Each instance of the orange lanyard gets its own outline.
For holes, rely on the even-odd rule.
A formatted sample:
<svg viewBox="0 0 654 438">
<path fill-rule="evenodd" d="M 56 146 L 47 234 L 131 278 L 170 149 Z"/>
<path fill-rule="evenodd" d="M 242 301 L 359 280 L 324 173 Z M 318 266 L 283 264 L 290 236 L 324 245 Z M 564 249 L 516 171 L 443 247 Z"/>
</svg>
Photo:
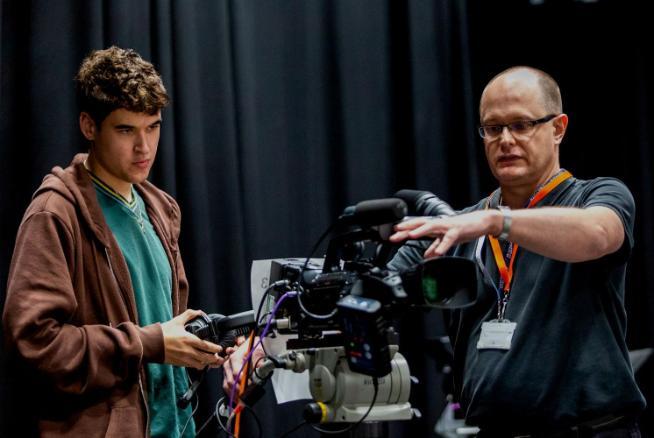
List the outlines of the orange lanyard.
<svg viewBox="0 0 654 438">
<path fill-rule="evenodd" d="M 505 296 L 509 294 L 513 277 L 514 270 L 513 270 L 515 258 L 518 251 L 518 245 L 511 244 L 509 251 L 510 255 L 510 261 L 507 268 L 506 262 L 499 243 L 495 237 L 488 235 L 496 264 L 502 281 L 503 289 Z M 560 184 L 573 176 L 569 171 L 563 171 L 552 179 L 535 193 L 530 200 L 526 208 L 531 208 L 539 202 Z"/>
</svg>

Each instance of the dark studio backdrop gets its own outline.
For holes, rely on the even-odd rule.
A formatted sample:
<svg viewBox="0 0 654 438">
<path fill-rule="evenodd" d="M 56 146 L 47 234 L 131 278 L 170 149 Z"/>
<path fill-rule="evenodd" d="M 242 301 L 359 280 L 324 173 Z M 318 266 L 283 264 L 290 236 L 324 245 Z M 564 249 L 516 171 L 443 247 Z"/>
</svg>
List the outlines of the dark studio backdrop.
<svg viewBox="0 0 654 438">
<path fill-rule="evenodd" d="M 562 147 L 562 165 L 579 177 L 614 176 L 626 181 L 637 201 L 636 245 L 629 271 L 627 297 L 630 349 L 654 345 L 654 269 L 652 143 L 652 28 L 640 2 L 580 1 L 385 0 L 229 1 L 84 1 L 4 1 L 0 3 L 1 58 L 0 111 L 0 301 L 4 302 L 4 287 L 18 224 L 34 190 L 53 165 L 67 165 L 74 154 L 85 147 L 78 129 L 72 79 L 83 57 L 91 50 L 116 45 L 133 48 L 157 66 L 172 97 L 172 105 L 164 111 L 161 141 L 151 180 L 177 198 L 183 211 L 182 249 L 191 286 L 190 307 L 227 314 L 249 309 L 249 270 L 252 259 L 306 255 L 313 243 L 345 206 L 367 199 L 386 197 L 403 187 L 430 190 L 460 209 L 495 189 L 485 161 L 481 139 L 476 134 L 478 98 L 486 81 L 510 65 L 526 64 L 545 69 L 559 81 L 570 126 Z M 402 346 L 421 385 L 413 389 L 411 402 L 423 412 L 423 419 L 392 427 L 393 436 L 429 436 L 444 403 L 438 364 L 423 346 L 423 340 L 441 337 L 439 313 L 402 322 Z M 39 394 L 26 394 L 4 350 L 0 360 L 0 436 L 16 436 L 25 402 Z M 269 396 L 254 407 L 269 436 L 278 436 L 301 420 L 301 404 L 276 407 Z M 203 386 L 197 418 L 201 425 L 220 393 L 218 372 Z M 651 363 L 637 375 L 651 404 L 654 400 Z M 296 436 L 315 436 L 305 428 Z"/>
</svg>

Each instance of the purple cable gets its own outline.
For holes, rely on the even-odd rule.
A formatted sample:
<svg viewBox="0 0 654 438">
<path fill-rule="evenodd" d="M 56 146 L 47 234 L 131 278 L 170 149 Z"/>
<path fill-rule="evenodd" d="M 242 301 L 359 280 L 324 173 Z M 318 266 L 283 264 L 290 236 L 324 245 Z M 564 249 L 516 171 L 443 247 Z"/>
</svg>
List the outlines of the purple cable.
<svg viewBox="0 0 654 438">
<path fill-rule="evenodd" d="M 290 291 L 282 295 L 275 305 L 270 315 L 267 323 L 256 344 L 254 344 L 252 348 L 244 360 L 241 368 L 238 373 L 233 386 L 230 392 L 229 403 L 230 415 L 234 408 L 232 407 L 234 402 L 235 394 L 235 389 L 240 379 L 241 375 L 255 350 L 266 336 L 270 328 L 273 318 L 277 311 L 280 305 L 287 297 L 296 295 L 298 293 L 294 291 Z M 231 433 L 231 422 L 228 422 L 227 431 Z"/>
</svg>

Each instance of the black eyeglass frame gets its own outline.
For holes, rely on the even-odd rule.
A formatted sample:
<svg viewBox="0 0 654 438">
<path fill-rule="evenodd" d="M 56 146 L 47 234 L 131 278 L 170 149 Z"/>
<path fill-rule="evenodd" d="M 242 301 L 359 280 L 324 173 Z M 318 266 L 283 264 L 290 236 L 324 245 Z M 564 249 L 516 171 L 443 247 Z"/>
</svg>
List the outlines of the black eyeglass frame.
<svg viewBox="0 0 654 438">
<path fill-rule="evenodd" d="M 540 124 L 546 123 L 552 120 L 561 114 L 549 114 L 539 119 L 533 120 L 522 120 L 516 121 L 506 124 L 496 124 L 482 125 L 478 127 L 478 132 L 481 138 L 484 139 L 487 137 L 485 133 L 485 129 L 489 127 L 497 127 L 501 128 L 497 136 L 493 136 L 490 138 L 499 138 L 506 126 L 512 134 L 514 131 L 511 127 L 511 125 L 520 124 L 528 124 L 530 129 L 532 129 L 536 126 Z"/>
</svg>

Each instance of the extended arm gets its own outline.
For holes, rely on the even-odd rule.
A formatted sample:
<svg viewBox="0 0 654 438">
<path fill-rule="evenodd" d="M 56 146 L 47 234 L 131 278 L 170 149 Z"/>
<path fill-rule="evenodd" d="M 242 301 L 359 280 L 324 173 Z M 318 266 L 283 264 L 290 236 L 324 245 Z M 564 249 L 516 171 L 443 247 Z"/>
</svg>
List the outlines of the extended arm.
<svg viewBox="0 0 654 438">
<path fill-rule="evenodd" d="M 624 227 L 619 217 L 612 209 L 602 206 L 594 206 L 586 208 L 550 207 L 515 210 L 511 211 L 512 219 L 509 240 L 528 250 L 553 259 L 569 262 L 578 262 L 596 259 L 616 251 L 620 248 L 625 238 Z M 473 240 L 483 235 L 498 235 L 502 229 L 503 219 L 502 213 L 494 209 L 488 209 L 464 214 L 452 217 L 435 219 L 421 218 L 415 219 L 396 225 L 396 232 L 391 238 L 392 242 L 427 237 L 436 239 L 425 253 L 425 257 L 443 256 L 453 245 Z"/>
</svg>

